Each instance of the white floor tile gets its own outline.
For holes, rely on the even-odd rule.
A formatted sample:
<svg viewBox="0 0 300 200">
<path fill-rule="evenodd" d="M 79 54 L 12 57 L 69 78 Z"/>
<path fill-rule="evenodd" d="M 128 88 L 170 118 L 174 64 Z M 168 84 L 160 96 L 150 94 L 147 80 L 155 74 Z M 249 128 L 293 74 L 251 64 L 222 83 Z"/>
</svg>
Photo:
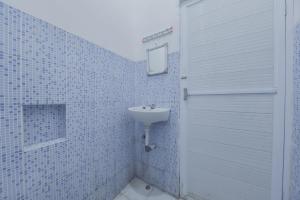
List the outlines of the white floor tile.
<svg viewBox="0 0 300 200">
<path fill-rule="evenodd" d="M 153 189 L 153 190 L 147 198 L 147 200 L 176 200 L 176 199 L 168 194 L 163 192 L 156 188 Z"/>
<path fill-rule="evenodd" d="M 120 194 L 113 200 L 129 200 L 127 197 L 122 194 Z"/>
<path fill-rule="evenodd" d="M 145 190 L 146 183 L 138 179 L 133 179 L 126 187 L 122 192 L 123 196 L 124 195 L 131 200 L 145 200 L 147 196 L 148 196 L 151 191 Z"/>
<path fill-rule="evenodd" d="M 150 187 L 152 188 L 150 190 L 146 190 L 145 188 L 147 184 L 141 180 L 136 178 L 135 178 L 122 190 L 121 194 L 116 197 L 115 200 L 175 200 L 177 199 L 169 195 L 154 187 Z"/>
</svg>

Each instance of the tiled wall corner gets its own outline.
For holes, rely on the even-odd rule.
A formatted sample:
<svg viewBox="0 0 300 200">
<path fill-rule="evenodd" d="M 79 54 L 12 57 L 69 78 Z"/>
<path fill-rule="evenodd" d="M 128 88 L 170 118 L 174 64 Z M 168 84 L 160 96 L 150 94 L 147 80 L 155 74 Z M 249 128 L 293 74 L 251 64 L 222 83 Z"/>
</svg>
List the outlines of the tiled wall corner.
<svg viewBox="0 0 300 200">
<path fill-rule="evenodd" d="M 87 41 L 32 16 L 0 3 L 0 139 L 0 200 L 31 200 L 35 199 L 50 200 L 64 199 L 69 200 L 80 200 L 87 199 L 100 200 L 104 199 L 111 200 L 134 177 L 134 122 L 127 114 L 127 108 L 134 104 L 134 83 L 135 63 Z M 24 123 L 22 126 L 23 113 L 22 106 L 48 106 L 59 105 L 66 105 L 66 138 L 64 142 L 29 151 L 24 151 L 22 143 L 28 141 L 23 138 Z M 39 136 L 38 140 L 42 141 L 50 137 L 50 130 Z M 43 131 L 44 123 L 36 123 L 34 127 Z M 27 138 L 31 144 L 33 138 Z M 53 119 L 50 123 L 56 123 Z"/>
<path fill-rule="evenodd" d="M 141 138 L 144 133 L 144 129 L 142 124 L 136 123 L 135 131 L 136 151 L 135 163 L 137 176 L 167 192 L 177 196 L 179 195 L 179 158 L 178 145 L 179 123 L 179 62 L 180 56 L 178 52 L 169 54 L 168 59 L 169 68 L 168 69 L 168 73 L 156 76 L 147 76 L 146 69 L 146 62 L 144 61 L 137 63 L 136 67 L 135 92 L 135 105 L 142 105 L 155 104 L 159 107 L 171 107 L 170 120 L 166 123 L 160 123 L 152 125 L 150 132 L 150 137 L 151 143 L 157 144 L 157 148 L 151 152 L 147 153 L 144 150 L 144 140 Z"/>
</svg>

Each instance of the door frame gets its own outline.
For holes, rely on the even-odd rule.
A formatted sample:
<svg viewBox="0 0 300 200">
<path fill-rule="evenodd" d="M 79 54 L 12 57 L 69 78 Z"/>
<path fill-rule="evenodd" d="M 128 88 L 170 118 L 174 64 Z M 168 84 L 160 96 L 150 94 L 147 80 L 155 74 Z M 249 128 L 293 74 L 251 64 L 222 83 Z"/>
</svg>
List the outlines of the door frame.
<svg viewBox="0 0 300 200">
<path fill-rule="evenodd" d="M 292 84 L 293 77 L 292 72 L 291 49 L 294 49 L 286 38 L 286 36 L 290 38 L 290 34 L 286 27 L 289 27 L 286 16 L 293 8 L 292 4 L 287 6 L 287 1 L 291 2 L 294 0 L 274 0 L 274 82 L 274 86 L 277 90 L 276 98 L 274 98 L 274 114 L 273 125 L 274 129 L 273 133 L 272 170 L 272 177 L 271 200 L 288 200 L 289 189 L 288 185 L 290 170 L 290 147 L 293 124 L 292 125 L 293 113 L 293 93 Z M 180 166 L 180 196 L 184 197 L 187 193 L 187 188 L 186 183 L 187 179 L 186 174 L 186 139 L 184 135 L 186 128 L 186 102 L 184 99 L 183 89 L 186 88 L 186 81 L 180 79 L 180 117 L 179 144 Z M 186 52 L 186 33 L 187 29 L 186 24 L 187 7 L 204 0 L 189 0 L 183 2 L 180 6 L 180 50 L 181 54 L 180 65 L 180 77 L 186 76 L 187 57 Z M 289 148 L 284 148 L 285 144 Z"/>
</svg>

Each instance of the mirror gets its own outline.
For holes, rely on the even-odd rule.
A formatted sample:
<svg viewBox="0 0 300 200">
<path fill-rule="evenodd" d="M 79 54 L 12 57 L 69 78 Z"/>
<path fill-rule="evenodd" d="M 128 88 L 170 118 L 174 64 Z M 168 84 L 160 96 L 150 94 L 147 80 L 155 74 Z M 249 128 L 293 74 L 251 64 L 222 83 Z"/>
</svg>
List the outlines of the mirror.
<svg viewBox="0 0 300 200">
<path fill-rule="evenodd" d="M 167 57 L 168 55 L 168 44 L 163 44 L 163 45 L 150 49 L 147 50 L 147 72 L 149 76 L 154 75 L 165 73 L 167 73 L 168 67 Z"/>
</svg>

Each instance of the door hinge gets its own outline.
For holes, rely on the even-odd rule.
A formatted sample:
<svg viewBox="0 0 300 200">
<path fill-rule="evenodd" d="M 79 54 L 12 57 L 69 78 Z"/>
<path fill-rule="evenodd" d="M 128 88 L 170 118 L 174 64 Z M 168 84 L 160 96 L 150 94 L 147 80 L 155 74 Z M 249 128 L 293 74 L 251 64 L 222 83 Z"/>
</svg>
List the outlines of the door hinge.
<svg viewBox="0 0 300 200">
<path fill-rule="evenodd" d="M 187 100 L 189 95 L 188 96 L 188 92 L 187 88 L 185 88 L 183 89 L 184 95 L 184 100 L 186 101 Z"/>
<path fill-rule="evenodd" d="M 186 80 L 187 78 L 187 76 L 186 75 L 182 75 L 181 78 L 182 80 Z"/>
</svg>

